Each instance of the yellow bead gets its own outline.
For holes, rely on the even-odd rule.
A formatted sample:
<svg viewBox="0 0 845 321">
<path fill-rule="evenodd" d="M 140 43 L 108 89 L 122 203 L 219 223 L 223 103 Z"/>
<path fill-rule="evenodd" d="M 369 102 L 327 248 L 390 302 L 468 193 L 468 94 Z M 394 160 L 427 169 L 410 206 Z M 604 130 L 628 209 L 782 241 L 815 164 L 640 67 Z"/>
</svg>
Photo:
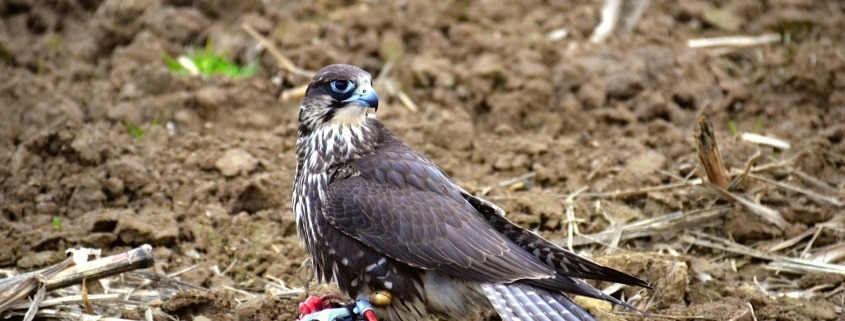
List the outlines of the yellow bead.
<svg viewBox="0 0 845 321">
<path fill-rule="evenodd" d="M 369 300 L 372 305 L 378 307 L 385 307 L 391 304 L 392 300 L 392 294 L 385 290 L 379 290 L 369 294 L 368 297 Z"/>
</svg>

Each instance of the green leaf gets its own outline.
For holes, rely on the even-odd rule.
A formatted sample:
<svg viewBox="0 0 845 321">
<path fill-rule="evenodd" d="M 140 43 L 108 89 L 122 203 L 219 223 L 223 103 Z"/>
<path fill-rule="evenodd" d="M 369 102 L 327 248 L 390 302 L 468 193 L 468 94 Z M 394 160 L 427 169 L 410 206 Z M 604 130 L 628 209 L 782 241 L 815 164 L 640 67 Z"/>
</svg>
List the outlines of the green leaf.
<svg viewBox="0 0 845 321">
<path fill-rule="evenodd" d="M 144 134 L 144 130 L 138 126 L 132 124 L 126 121 L 125 126 L 126 128 L 128 133 L 137 139 L 138 139 L 142 138 Z"/>
<path fill-rule="evenodd" d="M 736 137 L 738 136 L 738 132 L 735 125 L 734 121 L 729 121 L 728 124 L 728 128 L 729 132 L 732 137 Z"/>
<path fill-rule="evenodd" d="M 209 40 L 204 48 L 194 49 L 190 55 L 175 59 L 169 55 L 165 54 L 163 58 L 165 62 L 172 71 L 184 74 L 190 73 L 190 70 L 184 66 L 181 60 L 186 59 L 195 66 L 201 76 L 210 76 L 218 74 L 222 74 L 234 78 L 244 78 L 252 76 L 256 73 L 259 66 L 259 61 L 253 61 L 242 67 L 229 59 L 222 53 L 217 53 L 212 50 L 211 42 Z"/>
</svg>

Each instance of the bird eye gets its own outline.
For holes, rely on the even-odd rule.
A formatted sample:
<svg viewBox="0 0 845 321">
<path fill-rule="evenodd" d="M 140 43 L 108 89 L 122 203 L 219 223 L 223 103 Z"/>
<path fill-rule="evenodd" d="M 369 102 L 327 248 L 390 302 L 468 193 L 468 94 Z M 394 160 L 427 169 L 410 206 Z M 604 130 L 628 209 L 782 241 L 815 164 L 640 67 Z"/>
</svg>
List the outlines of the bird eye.
<svg viewBox="0 0 845 321">
<path fill-rule="evenodd" d="M 342 94 L 350 92 L 355 86 L 354 85 L 351 80 L 334 80 L 330 82 L 331 89 L 336 93 Z"/>
</svg>

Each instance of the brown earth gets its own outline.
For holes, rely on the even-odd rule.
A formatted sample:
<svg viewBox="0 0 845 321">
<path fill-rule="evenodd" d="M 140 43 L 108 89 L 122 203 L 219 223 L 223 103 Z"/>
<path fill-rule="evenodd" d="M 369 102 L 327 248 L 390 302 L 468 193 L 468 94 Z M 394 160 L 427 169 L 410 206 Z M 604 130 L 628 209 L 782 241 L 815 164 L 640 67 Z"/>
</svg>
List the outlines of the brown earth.
<svg viewBox="0 0 845 321">
<path fill-rule="evenodd" d="M 298 243 L 289 201 L 295 162 L 297 101 L 279 102 L 280 91 L 306 83 L 309 79 L 280 71 L 275 62 L 239 25 L 246 22 L 268 37 L 298 66 L 312 71 L 331 63 L 354 63 L 378 76 L 388 61 L 394 66 L 385 79 L 394 80 L 420 108 L 413 112 L 381 88 L 380 120 L 438 164 L 460 184 L 500 204 L 514 220 L 554 240 L 564 239 L 568 230 L 567 207 L 574 208 L 580 234 L 590 234 L 675 211 L 691 211 L 714 206 L 718 198 L 699 186 L 604 197 L 595 194 L 675 183 L 693 173 L 698 163 L 692 132 L 698 116 L 705 114 L 715 126 L 727 167 L 742 169 L 756 151 L 761 153 L 756 166 L 789 161 L 789 170 L 776 169 L 760 175 L 843 199 L 845 191 L 845 2 L 830 0 L 654 1 L 629 35 L 613 37 L 599 45 L 588 41 L 600 18 L 601 1 L 354 1 L 6 0 L 0 4 L 0 241 L 10 247 L 0 252 L 0 268 L 35 269 L 61 260 L 67 247 L 98 247 L 111 254 L 146 243 L 154 245 L 157 273 L 186 270 L 177 279 L 213 290 L 181 292 L 160 305 L 167 312 L 187 320 L 200 315 L 216 320 L 293 320 L 298 300 L 262 294 L 266 281 L 280 279 L 292 287 L 302 287 L 305 253 Z M 625 240 L 617 248 L 593 245 L 576 248 L 603 262 L 651 281 L 656 291 L 625 289 L 624 295 L 659 319 L 754 320 L 843 320 L 843 277 L 829 274 L 775 274 L 763 260 L 680 242 L 688 232 L 710 233 L 761 250 L 822 225 L 812 248 L 827 249 L 843 241 L 843 207 L 794 191 L 746 180 L 731 189 L 780 212 L 790 225 L 780 229 L 740 206 L 730 205 L 708 224 Z M 186 76 L 169 72 L 162 55 L 177 56 L 208 41 L 241 62 L 262 59 L 259 75 L 246 79 Z M 687 48 L 688 39 L 730 35 L 758 35 L 772 32 L 787 35 L 782 42 L 726 51 Z M 775 136 L 793 144 L 783 151 L 734 140 L 727 128 L 732 121 L 738 131 Z M 638 314 L 597 314 L 604 320 L 643 319 Z M 798 256 L 807 242 L 777 251 L 780 255 Z M 564 27 L 568 35 L 553 41 L 546 36 Z M 565 204 L 564 197 L 583 188 L 585 194 Z M 247 301 L 230 287 L 258 294 Z M 143 135 L 132 135 L 127 127 L 143 128 Z M 141 319 L 144 315 L 127 311 L 123 317 Z M 513 184 L 499 184 L 530 173 Z"/>
</svg>

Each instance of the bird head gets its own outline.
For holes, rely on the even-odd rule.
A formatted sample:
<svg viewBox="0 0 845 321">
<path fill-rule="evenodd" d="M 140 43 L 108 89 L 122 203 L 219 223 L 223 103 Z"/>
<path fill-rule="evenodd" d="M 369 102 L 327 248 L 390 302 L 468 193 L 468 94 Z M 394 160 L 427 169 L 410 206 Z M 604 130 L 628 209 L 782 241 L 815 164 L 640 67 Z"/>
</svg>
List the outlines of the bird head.
<svg viewBox="0 0 845 321">
<path fill-rule="evenodd" d="M 367 112 L 370 108 L 377 109 L 378 105 L 378 98 L 372 86 L 372 78 L 370 74 L 358 67 L 342 64 L 335 64 L 325 67 L 316 73 L 306 91 L 305 96 L 300 106 L 300 129 L 309 132 L 322 126 L 358 126 L 364 123 L 367 117 Z"/>
</svg>

